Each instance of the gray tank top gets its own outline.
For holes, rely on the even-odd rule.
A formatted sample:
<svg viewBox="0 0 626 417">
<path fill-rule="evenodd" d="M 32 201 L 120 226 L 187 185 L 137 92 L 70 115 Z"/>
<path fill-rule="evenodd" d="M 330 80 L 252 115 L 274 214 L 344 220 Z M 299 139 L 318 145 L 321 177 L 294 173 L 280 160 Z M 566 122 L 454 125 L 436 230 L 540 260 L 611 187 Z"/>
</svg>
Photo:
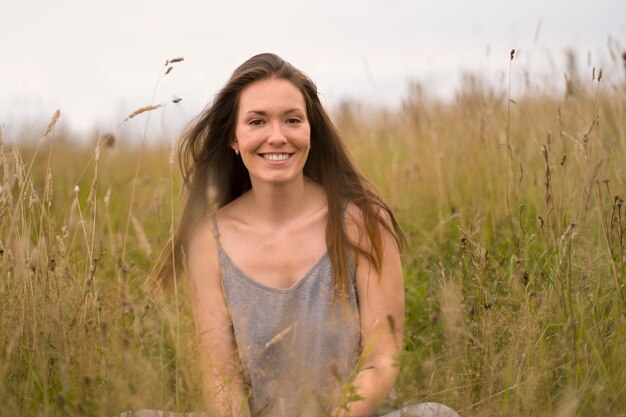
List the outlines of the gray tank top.
<svg viewBox="0 0 626 417">
<path fill-rule="evenodd" d="M 352 282 L 349 286 L 348 308 L 342 308 L 338 301 L 333 301 L 333 272 L 328 252 L 324 254 L 296 284 L 286 289 L 269 287 L 248 276 L 236 266 L 220 245 L 217 224 L 213 217 L 212 222 L 218 248 L 223 289 L 233 328 L 245 382 L 249 389 L 249 405 L 253 416 L 317 417 L 328 413 L 333 401 L 337 399 L 342 383 L 346 382 L 355 370 L 360 352 L 360 330 L 357 300 L 354 284 L 354 267 L 349 268 Z"/>
</svg>

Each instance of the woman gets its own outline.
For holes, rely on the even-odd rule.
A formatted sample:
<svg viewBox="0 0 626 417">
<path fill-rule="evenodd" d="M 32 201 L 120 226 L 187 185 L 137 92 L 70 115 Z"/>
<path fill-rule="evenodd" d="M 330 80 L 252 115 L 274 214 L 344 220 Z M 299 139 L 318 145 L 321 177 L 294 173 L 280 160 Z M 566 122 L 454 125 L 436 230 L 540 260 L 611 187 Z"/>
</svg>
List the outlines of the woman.
<svg viewBox="0 0 626 417">
<path fill-rule="evenodd" d="M 319 99 L 315 85 L 308 77 L 273 53 L 254 56 L 237 68 L 224 88 L 217 95 L 213 104 L 196 119 L 183 137 L 180 156 L 187 198 L 170 253 L 160 267 L 160 276 L 167 280 L 176 264 L 186 266 L 192 297 L 192 305 L 201 351 L 206 393 L 216 414 L 222 416 L 374 416 L 392 389 L 398 373 L 395 359 L 402 346 L 404 292 L 399 251 L 404 238 L 390 209 L 357 171 Z"/>
</svg>

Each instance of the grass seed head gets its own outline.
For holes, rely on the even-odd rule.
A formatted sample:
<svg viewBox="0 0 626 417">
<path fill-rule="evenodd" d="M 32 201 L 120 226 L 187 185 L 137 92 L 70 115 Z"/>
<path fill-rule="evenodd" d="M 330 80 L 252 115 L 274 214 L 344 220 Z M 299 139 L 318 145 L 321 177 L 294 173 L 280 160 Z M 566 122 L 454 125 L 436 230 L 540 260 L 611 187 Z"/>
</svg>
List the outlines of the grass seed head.
<svg viewBox="0 0 626 417">
<path fill-rule="evenodd" d="M 172 143 L 168 160 L 168 163 L 170 171 L 172 171 L 174 167 L 175 163 L 176 156 L 177 150 L 177 144 L 174 140 Z"/>
<path fill-rule="evenodd" d="M 29 208 L 32 212 L 34 206 L 38 205 L 39 203 L 39 195 L 35 189 L 33 184 L 31 180 L 30 184 L 29 203 Z"/>
<path fill-rule="evenodd" d="M 102 140 L 105 147 L 110 148 L 114 147 L 116 142 L 116 138 L 115 137 L 112 133 L 108 132 L 104 134 Z"/>
<path fill-rule="evenodd" d="M 51 206 L 53 194 L 52 175 L 51 167 L 48 167 L 44 191 L 44 202 L 47 207 L 50 208 Z"/>
<path fill-rule="evenodd" d="M 87 201 L 88 204 L 95 205 L 96 199 L 97 182 L 97 178 L 95 176 L 92 180 L 92 182 L 89 195 Z"/>
<path fill-rule="evenodd" d="M 50 122 L 49 123 L 43 133 L 41 140 L 45 140 L 45 139 L 53 130 L 60 117 L 61 111 L 60 113 L 60 109 L 57 109 L 55 113 L 53 115 Z"/>
<path fill-rule="evenodd" d="M 14 150 L 14 152 L 15 172 L 17 181 L 20 188 L 21 189 L 23 188 L 25 181 L 25 171 L 22 159 L 20 153 L 16 150 Z"/>
<path fill-rule="evenodd" d="M 64 257 L 66 253 L 66 249 L 64 241 L 59 235 L 56 235 L 57 250 L 59 255 L 62 257 Z"/>
<path fill-rule="evenodd" d="M 146 112 L 158 109 L 159 108 L 163 106 L 159 104 L 160 105 L 150 105 L 142 107 L 132 112 L 124 121 L 127 121 L 145 112 Z"/>
</svg>

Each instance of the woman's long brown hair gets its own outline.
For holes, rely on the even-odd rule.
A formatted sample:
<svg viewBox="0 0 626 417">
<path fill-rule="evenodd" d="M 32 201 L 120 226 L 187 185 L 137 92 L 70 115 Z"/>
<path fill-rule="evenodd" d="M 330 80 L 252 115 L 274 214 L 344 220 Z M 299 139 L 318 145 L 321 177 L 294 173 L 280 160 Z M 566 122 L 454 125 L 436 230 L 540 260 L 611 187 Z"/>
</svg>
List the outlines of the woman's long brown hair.
<svg viewBox="0 0 626 417">
<path fill-rule="evenodd" d="M 397 222 L 388 206 L 376 192 L 368 180 L 358 172 L 336 130 L 320 101 L 316 85 L 303 73 L 276 55 L 267 53 L 252 57 L 237 68 L 223 89 L 217 94 L 212 105 L 193 120 L 182 136 L 179 153 L 179 160 L 182 172 L 184 200 L 182 212 L 176 230 L 157 261 L 152 277 L 166 287 L 171 286 L 175 272 L 181 270 L 184 250 L 194 225 L 212 211 L 226 205 L 251 188 L 249 174 L 241 159 L 235 155 L 229 143 L 235 136 L 235 126 L 240 94 L 245 87 L 256 81 L 273 78 L 288 80 L 302 92 L 311 129 L 311 147 L 304 169 L 304 174 L 320 184 L 325 190 L 328 203 L 328 216 L 326 230 L 326 243 L 334 273 L 335 297 L 344 300 L 349 280 L 349 265 L 346 248 L 364 256 L 379 273 L 383 256 L 381 226 L 391 233 L 400 248 L 403 243 L 403 236 Z M 359 224 L 369 243 L 365 248 L 347 238 L 344 220 L 344 208 L 347 203 L 351 203 L 359 209 Z"/>
</svg>

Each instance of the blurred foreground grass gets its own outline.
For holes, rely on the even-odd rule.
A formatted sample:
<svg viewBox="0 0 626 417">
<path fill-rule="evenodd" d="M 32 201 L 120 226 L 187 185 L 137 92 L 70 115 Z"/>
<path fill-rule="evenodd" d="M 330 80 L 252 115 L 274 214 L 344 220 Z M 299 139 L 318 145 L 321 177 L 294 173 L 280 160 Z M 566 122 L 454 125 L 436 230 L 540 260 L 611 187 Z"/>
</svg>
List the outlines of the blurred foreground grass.
<svg viewBox="0 0 626 417">
<path fill-rule="evenodd" d="M 428 99 L 416 88 L 399 111 L 366 108 L 346 103 L 333 115 L 357 162 L 391 203 L 409 239 L 404 258 L 407 293 L 407 322 L 398 391 L 401 399 L 444 402 L 467 416 L 626 416 L 626 159 L 626 87 L 623 82 L 606 87 L 595 76 L 592 85 L 561 97 L 535 93 L 509 101 L 506 91 L 496 91 L 468 82 L 450 104 Z M 80 145 L 50 132 L 32 146 L 0 147 L 0 258 L 2 270 L 0 289 L 0 411 L 1 416 L 114 415 L 128 409 L 153 408 L 190 411 L 203 408 L 191 317 L 184 282 L 167 295 L 145 288 L 144 281 L 169 233 L 178 204 L 180 181 L 169 147 L 126 148 L 119 138 L 101 137 L 98 145 Z"/>
</svg>

